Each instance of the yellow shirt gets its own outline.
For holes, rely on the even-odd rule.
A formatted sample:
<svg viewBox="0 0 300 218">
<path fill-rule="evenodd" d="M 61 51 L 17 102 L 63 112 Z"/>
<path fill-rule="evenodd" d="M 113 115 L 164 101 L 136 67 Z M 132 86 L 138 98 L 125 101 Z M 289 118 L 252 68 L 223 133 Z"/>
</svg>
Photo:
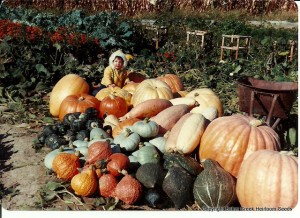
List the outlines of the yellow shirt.
<svg viewBox="0 0 300 218">
<path fill-rule="evenodd" d="M 125 69 L 119 70 L 113 69 L 111 68 L 113 67 L 109 66 L 105 68 L 103 77 L 101 81 L 101 85 L 102 84 L 106 86 L 107 86 L 111 84 L 115 84 L 117 86 L 121 88 L 125 85 L 125 83 L 129 81 L 128 74 L 128 73 Z"/>
</svg>

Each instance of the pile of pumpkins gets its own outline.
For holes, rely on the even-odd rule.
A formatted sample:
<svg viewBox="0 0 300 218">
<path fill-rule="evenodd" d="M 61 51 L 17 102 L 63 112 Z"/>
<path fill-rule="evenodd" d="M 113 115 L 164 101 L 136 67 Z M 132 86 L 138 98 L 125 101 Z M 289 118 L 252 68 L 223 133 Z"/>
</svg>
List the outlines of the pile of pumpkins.
<svg viewBox="0 0 300 218">
<path fill-rule="evenodd" d="M 177 209 L 196 203 L 202 211 L 211 208 L 222 208 L 232 206 L 238 206 L 250 208 L 295 208 L 298 198 L 298 158 L 280 153 L 280 141 L 276 132 L 270 127 L 255 118 L 240 114 L 223 117 L 223 107 L 219 98 L 211 89 L 205 88 L 196 89 L 189 92 L 185 91 L 179 77 L 174 74 L 168 74 L 155 78 L 148 79 L 137 73 L 132 73 L 129 78 L 133 81 L 122 88 L 112 87 L 101 89 L 95 97 L 89 94 L 89 86 L 85 80 L 76 74 L 67 74 L 54 87 L 50 96 L 50 113 L 59 119 L 57 124 L 46 126 L 38 139 L 53 150 L 45 156 L 45 166 L 55 172 L 57 178 L 70 182 L 72 188 L 78 196 L 95 196 L 112 197 L 120 200 L 127 204 L 137 204 L 144 199 L 150 207 L 163 209 L 167 205 L 162 202 L 168 202 Z"/>
</svg>

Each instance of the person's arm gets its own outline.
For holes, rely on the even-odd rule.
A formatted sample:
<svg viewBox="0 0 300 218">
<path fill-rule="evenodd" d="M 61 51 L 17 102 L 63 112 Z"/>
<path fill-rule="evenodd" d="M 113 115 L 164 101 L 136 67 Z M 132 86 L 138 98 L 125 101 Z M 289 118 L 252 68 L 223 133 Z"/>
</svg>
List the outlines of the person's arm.
<svg viewBox="0 0 300 218">
<path fill-rule="evenodd" d="M 108 86 L 112 84 L 113 84 L 112 73 L 113 73 L 111 67 L 107 67 L 104 71 L 104 74 L 102 79 L 101 82 L 102 85 Z"/>
</svg>

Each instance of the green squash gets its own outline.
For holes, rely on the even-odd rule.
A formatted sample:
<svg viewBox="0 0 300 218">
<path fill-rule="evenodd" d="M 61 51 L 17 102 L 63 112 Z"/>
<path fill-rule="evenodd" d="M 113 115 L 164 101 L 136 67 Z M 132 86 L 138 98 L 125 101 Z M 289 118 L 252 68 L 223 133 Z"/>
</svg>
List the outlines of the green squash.
<svg viewBox="0 0 300 218">
<path fill-rule="evenodd" d="M 206 159 L 203 163 L 204 169 L 197 177 L 194 183 L 193 190 L 194 199 L 201 209 L 211 208 L 226 207 L 231 206 L 235 202 L 236 198 L 236 180 L 231 174 L 226 171 L 219 165 L 217 161 L 209 159 Z"/>
<path fill-rule="evenodd" d="M 128 129 L 126 130 L 128 131 L 123 132 L 114 138 L 114 143 L 119 144 L 121 148 L 125 149 L 127 151 L 134 151 L 138 146 L 141 140 L 139 134 L 132 132 Z"/>
<path fill-rule="evenodd" d="M 134 123 L 132 128 L 134 132 L 139 134 L 142 138 L 150 138 L 154 137 L 158 135 L 159 127 L 159 125 L 157 123 L 146 118 L 145 120 L 136 122 Z"/>
</svg>

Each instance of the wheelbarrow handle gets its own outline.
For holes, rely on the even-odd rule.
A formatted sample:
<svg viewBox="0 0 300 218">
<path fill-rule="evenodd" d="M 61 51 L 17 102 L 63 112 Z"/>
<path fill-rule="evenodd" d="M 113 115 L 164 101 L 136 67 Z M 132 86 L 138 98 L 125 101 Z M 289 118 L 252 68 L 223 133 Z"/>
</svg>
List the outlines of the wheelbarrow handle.
<svg viewBox="0 0 300 218">
<path fill-rule="evenodd" d="M 279 95 L 277 94 L 266 93 L 253 90 L 252 89 L 251 93 L 249 114 L 252 118 L 253 116 L 253 111 L 255 96 L 258 94 L 264 95 L 268 95 L 273 96 L 272 103 L 270 109 L 268 113 L 266 122 L 269 127 L 270 125 L 271 117 L 273 116 L 273 112 L 275 107 L 275 104 L 278 99 Z M 282 119 L 278 118 L 277 119 L 273 125 L 272 126 L 273 129 L 275 129 L 279 122 Z"/>
</svg>

